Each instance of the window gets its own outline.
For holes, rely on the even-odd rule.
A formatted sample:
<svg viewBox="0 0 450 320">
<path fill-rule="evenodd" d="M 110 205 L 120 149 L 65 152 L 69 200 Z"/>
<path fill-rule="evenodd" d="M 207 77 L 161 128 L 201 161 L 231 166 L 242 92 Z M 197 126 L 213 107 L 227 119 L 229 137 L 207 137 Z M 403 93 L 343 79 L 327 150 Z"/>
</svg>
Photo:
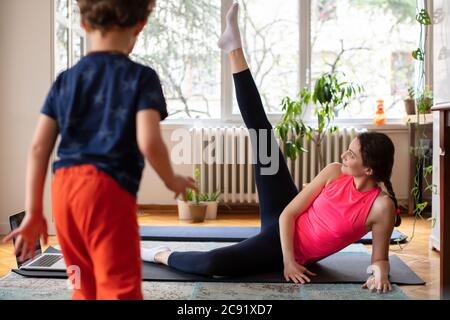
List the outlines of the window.
<svg viewBox="0 0 450 320">
<path fill-rule="evenodd" d="M 385 110 L 388 118 L 399 118 L 405 115 L 403 100 L 407 95 L 407 88 L 414 85 L 414 64 L 411 54 L 417 42 L 418 30 L 415 23 L 416 1 L 412 0 L 391 1 L 381 0 L 313 0 L 311 10 L 311 70 L 313 83 L 322 73 L 331 71 L 343 72 L 349 81 L 356 82 L 364 86 L 365 92 L 346 110 L 339 114 L 339 118 L 343 119 L 350 118 L 372 118 L 376 109 L 376 101 L 382 98 L 385 102 Z"/>
<path fill-rule="evenodd" d="M 280 103 L 285 96 L 295 96 L 300 90 L 299 78 L 299 54 L 300 50 L 299 35 L 299 0 L 266 1 L 263 6 L 259 0 L 241 0 L 240 23 L 241 33 L 243 45 L 247 59 L 267 113 L 272 114 L 279 114 L 281 110 Z M 233 99 L 233 115 L 240 113 L 235 99 Z"/>
<path fill-rule="evenodd" d="M 281 100 L 286 96 L 295 97 L 303 85 L 312 85 L 321 74 L 332 71 L 343 72 L 347 80 L 363 85 L 366 91 L 348 108 L 337 116 L 341 119 L 371 119 L 376 109 L 376 100 L 384 99 L 388 118 L 400 118 L 405 115 L 403 101 L 408 89 L 414 83 L 414 63 L 410 53 L 417 45 L 418 27 L 414 20 L 416 0 L 275 0 L 271 1 L 241 0 L 240 23 L 244 49 L 267 112 L 270 116 L 279 117 Z M 234 0 L 168 0 L 159 2 L 140 38 L 131 58 L 154 68 L 159 74 L 168 104 L 170 119 L 240 119 L 227 59 L 217 47 L 226 11 Z M 60 72 L 78 61 L 85 53 L 85 38 L 79 26 L 76 0 L 55 0 L 56 6 L 55 51 L 55 73 Z"/>
<path fill-rule="evenodd" d="M 223 90 L 231 87 L 230 71 L 222 68 L 223 59 L 217 45 L 221 32 L 221 17 L 232 2 L 228 0 L 219 1 L 215 0 L 186 1 L 170 0 L 159 3 L 134 52 L 134 58 L 155 68 L 161 78 L 169 108 L 170 119 L 220 119 L 224 113 L 229 117 L 238 114 L 237 104 L 233 98 L 233 90 Z M 294 95 L 299 91 L 298 78 L 299 73 L 298 54 L 299 49 L 298 0 L 271 1 L 262 6 L 260 1 L 252 0 L 245 0 L 241 2 L 240 20 L 244 46 L 248 60 L 268 113 L 279 113 L 281 99 L 286 95 Z"/>
<path fill-rule="evenodd" d="M 149 20 L 149 24 L 144 30 L 133 53 L 133 58 L 139 62 L 147 64 L 155 69 L 160 76 L 167 101 L 169 114 L 171 119 L 194 119 L 198 118 L 217 119 L 221 117 L 221 53 L 216 44 L 221 32 L 221 10 L 220 1 L 214 0 L 191 0 L 187 1 L 169 0 L 167 1 L 159 1 L 156 9 Z"/>
<path fill-rule="evenodd" d="M 79 9 L 76 0 L 55 0 L 54 5 L 55 5 L 54 34 L 54 75 L 55 77 L 61 72 L 77 63 L 86 52 L 86 38 L 83 31 L 80 26 L 80 18 Z"/>
</svg>

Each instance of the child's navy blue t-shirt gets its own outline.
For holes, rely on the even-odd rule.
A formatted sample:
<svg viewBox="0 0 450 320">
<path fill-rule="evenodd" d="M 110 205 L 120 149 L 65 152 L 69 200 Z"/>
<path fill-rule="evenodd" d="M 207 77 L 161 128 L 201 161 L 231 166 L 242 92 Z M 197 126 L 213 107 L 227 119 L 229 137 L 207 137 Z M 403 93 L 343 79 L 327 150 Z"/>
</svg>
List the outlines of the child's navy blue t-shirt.
<svg viewBox="0 0 450 320">
<path fill-rule="evenodd" d="M 76 65 L 59 75 L 53 85 L 40 112 L 56 120 L 61 136 L 57 154 L 58 158 L 53 165 L 53 173 L 60 168 L 84 164 L 92 164 L 112 177 L 127 191 L 136 196 L 139 189 L 140 182 L 145 164 L 144 158 L 138 147 L 136 135 L 136 112 L 147 109 L 155 109 L 160 112 L 161 122 L 168 116 L 165 100 L 158 75 L 153 69 L 134 62 L 124 54 L 108 52 L 97 52 L 89 54 L 80 60 Z"/>
</svg>

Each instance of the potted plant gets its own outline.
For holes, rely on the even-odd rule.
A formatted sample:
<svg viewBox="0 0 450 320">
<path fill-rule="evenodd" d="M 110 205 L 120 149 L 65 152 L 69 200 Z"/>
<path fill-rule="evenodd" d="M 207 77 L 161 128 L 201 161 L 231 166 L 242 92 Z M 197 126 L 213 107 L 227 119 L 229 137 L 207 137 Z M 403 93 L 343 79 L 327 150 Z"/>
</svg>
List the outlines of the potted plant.
<svg viewBox="0 0 450 320">
<path fill-rule="evenodd" d="M 177 199 L 178 207 L 178 218 L 181 220 L 192 220 L 192 218 L 189 207 L 189 202 L 191 202 L 194 200 L 193 191 L 189 188 L 186 193 L 187 201 L 184 201 L 181 197 Z"/>
<path fill-rule="evenodd" d="M 200 197 L 199 193 L 194 190 L 192 190 L 194 198 L 194 201 L 189 202 L 188 206 L 190 214 L 194 223 L 204 222 L 206 215 L 207 205 L 208 204 L 204 202 L 200 202 Z"/>
<path fill-rule="evenodd" d="M 206 220 L 213 220 L 217 219 L 217 213 L 218 209 L 219 199 L 221 192 L 215 192 L 213 193 L 204 193 L 200 195 L 200 201 L 204 203 L 206 203 L 207 207 L 206 214 Z"/>
<path fill-rule="evenodd" d="M 274 129 L 283 142 L 286 150 L 286 155 L 294 161 L 301 152 L 306 152 L 302 145 L 302 140 L 304 136 L 315 144 L 318 156 L 318 161 L 319 171 L 325 167 L 324 159 L 322 153 L 322 144 L 327 132 L 332 133 L 338 131 L 338 127 L 330 125 L 340 111 L 346 109 L 356 96 L 363 91 L 363 87 L 359 85 L 351 83 L 341 79 L 342 73 L 324 73 L 317 81 L 313 89 L 305 88 L 300 92 L 298 100 L 293 100 L 289 97 L 285 97 L 282 101 L 282 110 L 284 114 L 282 122 Z M 305 117 L 305 110 L 311 101 L 315 107 L 313 113 L 317 120 L 317 127 L 312 127 L 303 121 Z M 294 133 L 290 139 L 287 134 L 292 130 Z"/>
<path fill-rule="evenodd" d="M 195 223 L 202 222 L 205 220 L 206 215 L 207 203 L 201 201 L 200 194 L 198 191 L 189 189 L 186 194 L 187 198 L 187 202 L 181 199 L 178 199 L 178 208 L 179 218 L 182 220 L 191 220 Z M 200 170 L 196 167 L 195 174 L 195 182 L 197 190 L 199 190 L 200 174 Z"/>
<path fill-rule="evenodd" d="M 415 107 L 415 92 L 413 87 L 409 87 L 408 90 L 408 99 L 407 97 L 404 101 L 406 114 L 408 115 L 415 115 L 416 112 Z"/>
<path fill-rule="evenodd" d="M 417 103 L 417 107 L 419 114 L 426 114 L 431 112 L 431 109 L 433 105 L 433 92 L 428 86 L 426 87 L 425 87 L 422 93 L 418 98 Z"/>
</svg>

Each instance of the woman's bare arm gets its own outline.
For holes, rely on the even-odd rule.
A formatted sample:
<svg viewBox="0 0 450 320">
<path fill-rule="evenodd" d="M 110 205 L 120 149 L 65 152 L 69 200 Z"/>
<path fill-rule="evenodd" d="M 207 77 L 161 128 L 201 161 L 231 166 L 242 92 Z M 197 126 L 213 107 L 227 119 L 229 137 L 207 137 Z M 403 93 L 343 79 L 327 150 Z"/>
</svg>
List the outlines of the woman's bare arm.
<svg viewBox="0 0 450 320">
<path fill-rule="evenodd" d="M 293 244 L 294 234 L 294 220 L 308 208 L 317 197 L 325 186 L 330 182 L 342 175 L 341 169 L 342 165 L 339 163 L 332 163 L 325 168 L 295 197 L 283 211 L 279 218 L 281 242 L 284 262 L 287 263 L 295 261 Z"/>
<path fill-rule="evenodd" d="M 395 222 L 395 207 L 393 201 L 387 196 L 380 196 L 375 200 L 370 214 L 370 218 L 372 222 L 372 234 L 373 238 L 372 264 L 381 261 L 388 261 L 390 240 L 393 230 Z"/>
<path fill-rule="evenodd" d="M 395 220 L 395 207 L 393 201 L 387 196 L 381 196 L 376 199 L 371 209 L 370 218 L 372 222 L 372 232 L 373 240 L 371 264 L 373 274 L 362 287 L 367 288 L 372 291 L 377 290 L 379 293 L 388 291 L 392 289 L 388 279 L 390 270 L 389 257 L 390 238 L 394 228 Z"/>
</svg>

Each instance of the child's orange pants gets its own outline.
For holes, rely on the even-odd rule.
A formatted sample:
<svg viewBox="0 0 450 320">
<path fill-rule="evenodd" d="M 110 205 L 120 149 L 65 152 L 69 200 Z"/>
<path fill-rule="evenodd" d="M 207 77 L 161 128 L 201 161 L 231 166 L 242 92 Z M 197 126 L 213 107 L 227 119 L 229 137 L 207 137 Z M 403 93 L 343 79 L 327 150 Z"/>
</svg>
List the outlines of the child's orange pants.
<svg viewBox="0 0 450 320">
<path fill-rule="evenodd" d="M 90 300 L 99 299 L 142 299 L 141 282 L 142 275 L 140 251 L 140 240 L 136 212 L 136 199 L 129 193 L 120 187 L 118 183 L 109 176 L 92 165 L 82 165 L 58 169 L 53 177 L 52 186 L 52 204 L 57 236 L 73 286 L 73 300 L 86 299 Z M 74 276 L 73 270 L 80 270 L 79 277 Z M 71 268 L 69 273 L 69 266 L 76 266 Z"/>
</svg>

